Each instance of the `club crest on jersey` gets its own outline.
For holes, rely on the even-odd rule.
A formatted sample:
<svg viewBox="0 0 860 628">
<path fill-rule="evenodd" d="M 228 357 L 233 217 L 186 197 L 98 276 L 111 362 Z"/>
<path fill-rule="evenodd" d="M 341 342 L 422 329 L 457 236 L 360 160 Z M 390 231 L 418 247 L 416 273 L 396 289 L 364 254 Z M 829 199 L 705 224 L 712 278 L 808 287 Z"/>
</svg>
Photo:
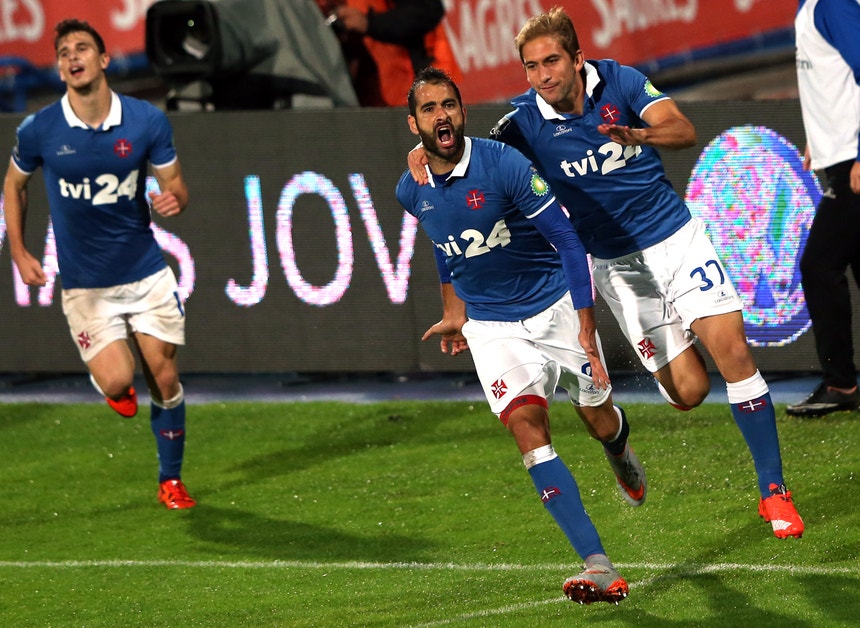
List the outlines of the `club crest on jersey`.
<svg viewBox="0 0 860 628">
<path fill-rule="evenodd" d="M 532 176 L 530 183 L 531 188 L 533 192 L 536 196 L 541 197 L 547 195 L 549 191 L 549 187 L 547 183 L 542 179 L 538 173 L 533 171 Z"/>
<path fill-rule="evenodd" d="M 114 151 L 117 156 L 121 158 L 125 158 L 131 155 L 132 151 L 132 144 L 128 140 L 124 139 L 118 139 L 114 145 Z"/>
<path fill-rule="evenodd" d="M 658 97 L 663 95 L 663 92 L 654 87 L 649 78 L 645 83 L 644 88 L 645 92 L 651 97 Z"/>
<path fill-rule="evenodd" d="M 620 117 L 620 113 L 616 106 L 611 103 L 608 103 L 600 108 L 600 115 L 604 122 L 608 124 L 613 124 L 618 121 Z"/>
<path fill-rule="evenodd" d="M 482 192 L 478 190 L 472 190 L 467 193 L 466 198 L 467 205 L 469 209 L 476 210 L 481 209 L 485 202 L 485 198 Z"/>
</svg>

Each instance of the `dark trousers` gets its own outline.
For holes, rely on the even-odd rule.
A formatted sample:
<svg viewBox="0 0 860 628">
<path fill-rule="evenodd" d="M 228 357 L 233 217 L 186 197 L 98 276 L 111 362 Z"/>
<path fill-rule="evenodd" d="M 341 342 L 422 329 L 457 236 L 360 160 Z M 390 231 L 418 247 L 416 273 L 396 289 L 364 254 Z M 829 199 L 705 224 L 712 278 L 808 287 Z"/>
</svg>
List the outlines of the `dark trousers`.
<svg viewBox="0 0 860 628">
<path fill-rule="evenodd" d="M 800 264 L 803 289 L 812 323 L 817 353 L 823 372 L 823 383 L 840 388 L 852 388 L 858 383 L 854 359 L 851 306 L 847 270 L 851 268 L 855 282 L 860 286 L 860 195 L 853 194 L 849 186 L 849 175 L 853 160 L 829 167 L 822 178 L 826 191 L 817 208 Z"/>
</svg>

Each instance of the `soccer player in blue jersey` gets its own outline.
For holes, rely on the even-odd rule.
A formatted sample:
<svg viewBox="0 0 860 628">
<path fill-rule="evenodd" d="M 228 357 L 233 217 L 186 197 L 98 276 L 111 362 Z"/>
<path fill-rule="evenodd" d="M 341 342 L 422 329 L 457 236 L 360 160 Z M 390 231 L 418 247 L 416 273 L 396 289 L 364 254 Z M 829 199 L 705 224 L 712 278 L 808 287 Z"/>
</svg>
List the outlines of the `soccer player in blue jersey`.
<svg viewBox="0 0 860 628">
<path fill-rule="evenodd" d="M 594 317 L 591 281 L 585 252 L 575 232 L 546 183 L 519 151 L 496 141 L 464 137 L 465 113 L 457 86 L 443 71 L 431 67 L 419 73 L 408 95 L 410 130 L 419 136 L 428 156 L 429 185 L 419 186 L 406 171 L 395 190 L 399 202 L 418 219 L 434 246 L 441 285 L 444 318 L 426 331 L 423 340 L 439 333 L 443 352 L 455 354 L 470 348 L 479 379 L 491 409 L 513 436 L 541 500 L 585 563 L 585 571 L 564 581 L 564 594 L 579 603 L 617 602 L 626 597 L 629 586 L 614 568 L 585 509 L 572 473 L 554 451 L 550 436 L 548 408 L 557 386 L 563 387 L 592 436 L 601 441 L 623 497 L 633 506 L 643 503 L 647 489 L 643 468 L 627 442 L 629 427 L 623 410 L 612 403 L 610 380 L 603 365 Z"/>
<path fill-rule="evenodd" d="M 57 24 L 54 41 L 60 75 L 67 88 L 61 100 L 26 118 L 17 129 L 17 141 L 4 182 L 6 230 L 11 254 L 25 284 L 35 286 L 45 285 L 47 277 L 40 263 L 25 247 L 24 232 L 28 182 L 36 169 L 42 166 L 56 243 L 63 307 L 73 339 L 89 370 L 91 381 L 116 412 L 127 418 L 137 413 L 137 396 L 132 385 L 136 362 L 127 336 L 137 348 L 151 397 L 151 427 L 156 440 L 159 462 L 159 499 L 169 510 L 195 506 L 180 478 L 185 444 L 185 402 L 176 362 L 177 345 L 184 344 L 184 311 L 173 272 L 167 265 L 150 227 L 150 209 L 164 218 L 180 214 L 188 203 L 188 194 L 172 139 L 172 130 L 164 113 L 149 103 L 113 93 L 104 75 L 110 61 L 101 36 L 85 21 L 65 20 Z M 150 207 L 145 196 L 145 180 L 149 163 L 162 192 L 150 194 Z"/>
<path fill-rule="evenodd" d="M 860 404 L 852 327 L 852 311 L 847 269 L 851 266 L 855 282 L 860 286 L 860 37 L 860 0 L 800 0 L 795 21 L 798 91 L 807 143 L 805 168 L 815 169 L 827 190 L 818 204 L 800 262 L 803 289 L 812 324 L 817 353 L 822 370 L 822 381 L 805 399 L 786 408 L 791 416 L 818 417 L 835 411 L 856 410 Z"/>
<path fill-rule="evenodd" d="M 805 529 L 784 482 L 774 408 L 766 382 L 759 373 L 745 337 L 741 303 L 700 220 L 694 219 L 666 176 L 656 148 L 683 148 L 695 145 L 695 129 L 670 98 L 655 88 L 643 73 L 609 59 L 585 60 L 572 22 L 563 9 L 558 7 L 528 20 L 515 40 L 531 89 L 511 102 L 516 109 L 502 118 L 490 136 L 519 149 L 538 168 L 565 208 L 592 259 L 594 281 L 645 368 L 652 372 L 663 395 L 675 408 L 690 409 L 703 403 L 711 387 L 704 360 L 695 345 L 697 337 L 709 352 L 726 383 L 732 414 L 753 456 L 760 491 L 759 512 L 778 538 L 800 537 Z M 424 180 L 417 149 L 410 156 L 410 169 L 415 180 Z"/>
</svg>

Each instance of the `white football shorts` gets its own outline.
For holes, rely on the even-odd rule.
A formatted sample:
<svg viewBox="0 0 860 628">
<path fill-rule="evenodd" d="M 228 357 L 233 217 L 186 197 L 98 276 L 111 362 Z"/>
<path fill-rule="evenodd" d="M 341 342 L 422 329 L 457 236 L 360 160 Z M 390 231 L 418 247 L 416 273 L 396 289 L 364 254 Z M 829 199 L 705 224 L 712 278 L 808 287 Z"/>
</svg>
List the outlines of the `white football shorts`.
<svg viewBox="0 0 860 628">
<path fill-rule="evenodd" d="M 593 278 L 599 292 L 609 306 L 625 335 L 646 368 L 653 373 L 667 364 L 695 342 L 695 336 L 691 330 L 692 323 L 700 318 L 742 310 L 742 302 L 719 258 L 701 220 L 694 218 L 662 242 L 635 253 L 616 259 L 592 259 Z"/>
<path fill-rule="evenodd" d="M 569 295 L 565 294 L 561 299 L 541 313 L 526 320 L 511 322 L 468 320 L 462 329 L 471 351 L 477 374 L 491 409 L 497 415 L 501 415 L 513 400 L 526 395 L 542 396 L 550 403 L 557 387 L 565 389 L 574 406 L 599 406 L 609 397 L 610 389 L 599 389 L 593 385 L 588 359 L 578 340 L 579 320 Z M 598 346 L 602 360 L 603 356 L 598 337 Z"/>
<path fill-rule="evenodd" d="M 177 283 L 172 270 L 168 267 L 136 282 L 103 288 L 77 288 L 62 291 L 62 306 L 74 341 L 84 362 L 88 362 L 113 341 L 128 338 L 130 332 L 138 332 L 150 335 L 172 344 L 185 345 L 185 311 L 179 295 Z"/>
</svg>

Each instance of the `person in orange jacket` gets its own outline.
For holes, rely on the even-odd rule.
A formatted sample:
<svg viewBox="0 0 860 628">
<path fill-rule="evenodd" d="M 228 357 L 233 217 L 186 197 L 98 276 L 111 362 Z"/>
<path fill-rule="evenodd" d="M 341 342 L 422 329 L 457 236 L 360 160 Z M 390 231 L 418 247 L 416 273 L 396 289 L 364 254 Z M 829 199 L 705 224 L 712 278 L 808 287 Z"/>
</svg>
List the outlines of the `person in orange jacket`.
<svg viewBox="0 0 860 628">
<path fill-rule="evenodd" d="M 320 7 L 329 17 L 330 23 L 339 36 L 360 105 L 365 106 L 404 106 L 408 92 L 418 71 L 431 65 L 444 70 L 456 81 L 462 77 L 442 23 L 445 13 L 442 0 L 317 0 Z"/>
</svg>

